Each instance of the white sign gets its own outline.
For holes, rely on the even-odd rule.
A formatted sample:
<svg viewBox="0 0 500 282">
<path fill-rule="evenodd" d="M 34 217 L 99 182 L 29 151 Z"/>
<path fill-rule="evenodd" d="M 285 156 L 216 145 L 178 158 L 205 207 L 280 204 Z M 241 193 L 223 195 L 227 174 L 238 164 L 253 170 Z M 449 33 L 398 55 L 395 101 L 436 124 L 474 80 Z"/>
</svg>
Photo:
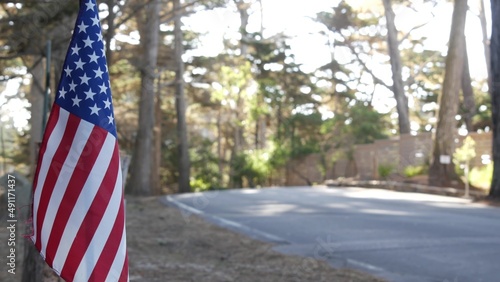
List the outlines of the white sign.
<svg viewBox="0 0 500 282">
<path fill-rule="evenodd" d="M 443 164 L 450 164 L 451 162 L 451 156 L 449 155 L 440 155 L 440 163 Z"/>
</svg>

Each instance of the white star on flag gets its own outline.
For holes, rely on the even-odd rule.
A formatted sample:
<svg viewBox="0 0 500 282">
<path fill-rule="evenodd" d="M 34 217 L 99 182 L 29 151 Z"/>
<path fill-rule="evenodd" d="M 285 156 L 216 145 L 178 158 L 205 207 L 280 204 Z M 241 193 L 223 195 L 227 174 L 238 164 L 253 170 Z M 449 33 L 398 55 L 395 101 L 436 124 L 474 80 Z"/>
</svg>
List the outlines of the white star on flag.
<svg viewBox="0 0 500 282">
<path fill-rule="evenodd" d="M 85 64 L 81 59 L 80 57 L 79 59 L 76 63 L 75 61 L 76 66 L 75 70 L 80 69 L 84 70 L 83 69 L 83 67 Z"/>
<path fill-rule="evenodd" d="M 97 16 L 92 18 L 91 19 L 93 23 L 93 27 L 95 24 L 95 26 L 99 26 L 100 22 L 99 18 Z"/>
<path fill-rule="evenodd" d="M 87 39 L 83 40 L 84 44 L 85 44 L 84 48 L 86 47 L 90 47 L 90 48 L 92 47 L 92 43 L 94 43 L 94 41 L 89 38 L 91 37 L 87 37 Z"/>
<path fill-rule="evenodd" d="M 105 105 L 105 109 L 109 109 L 111 104 L 112 103 L 108 100 L 110 99 L 107 99 L 103 101 Z"/>
<path fill-rule="evenodd" d="M 66 74 L 66 76 L 70 76 L 71 75 L 71 71 L 73 71 L 68 67 L 70 66 L 66 66 L 66 70 L 65 68 L 64 70 Z"/>
<path fill-rule="evenodd" d="M 73 106 L 75 106 L 79 107 L 81 105 L 79 105 L 82 100 L 83 99 L 79 99 L 77 94 L 75 97 L 76 98 L 72 98 L 73 104 Z"/>
<path fill-rule="evenodd" d="M 95 51 L 94 50 L 93 54 L 89 55 L 90 60 L 89 63 L 92 62 L 98 63 L 97 60 L 97 59 L 100 57 L 96 55 Z"/>
<path fill-rule="evenodd" d="M 91 10 L 93 10 L 95 5 L 95 4 L 91 2 L 87 2 L 86 4 L 85 2 L 86 7 L 86 11 Z"/>
<path fill-rule="evenodd" d="M 94 70 L 95 74 L 95 78 L 99 77 L 100 78 L 102 79 L 102 74 L 105 72 L 101 71 L 100 67 L 99 66 L 97 70 Z"/>
<path fill-rule="evenodd" d="M 71 91 L 75 92 L 76 90 L 76 86 L 78 85 L 73 82 L 72 82 L 68 84 L 70 88 L 69 92 L 70 91 Z"/>
<path fill-rule="evenodd" d="M 88 86 L 88 82 L 90 78 L 91 77 L 86 77 L 88 76 L 84 73 L 84 75 L 80 77 L 81 81 L 81 84 L 87 84 Z"/>
<path fill-rule="evenodd" d="M 91 111 L 91 115 L 93 114 L 98 115 L 98 113 L 100 109 L 100 108 L 97 107 L 97 103 L 96 105 L 95 103 L 93 107 L 89 107 Z"/>
<path fill-rule="evenodd" d="M 79 30 L 79 32 L 83 32 L 86 33 L 86 29 L 88 26 L 89 25 L 85 25 L 83 21 L 82 21 L 80 25 L 78 26 Z"/>
<path fill-rule="evenodd" d="M 71 48 L 73 53 L 71 54 L 74 55 L 78 55 L 79 53 L 79 51 L 81 48 L 77 46 L 79 45 L 75 44 L 75 46 Z"/>
<path fill-rule="evenodd" d="M 102 93 L 106 94 L 108 88 L 103 81 L 102 85 L 98 86 L 100 87 L 100 93 Z"/>
<path fill-rule="evenodd" d="M 109 124 L 113 124 L 114 121 L 114 117 L 111 115 L 108 116 L 109 122 Z"/>
<path fill-rule="evenodd" d="M 65 98 L 65 94 L 68 92 L 64 90 L 64 87 L 62 87 L 59 91 L 59 97 L 63 99 Z"/>
<path fill-rule="evenodd" d="M 97 40 L 101 42 L 103 41 L 103 39 L 102 34 L 98 34 L 98 39 Z"/>
<path fill-rule="evenodd" d="M 86 100 L 89 99 L 93 100 L 93 95 L 94 97 L 96 93 L 93 92 L 92 89 L 90 89 L 87 91 L 83 93 L 86 95 L 86 99 L 85 97 Z"/>
</svg>

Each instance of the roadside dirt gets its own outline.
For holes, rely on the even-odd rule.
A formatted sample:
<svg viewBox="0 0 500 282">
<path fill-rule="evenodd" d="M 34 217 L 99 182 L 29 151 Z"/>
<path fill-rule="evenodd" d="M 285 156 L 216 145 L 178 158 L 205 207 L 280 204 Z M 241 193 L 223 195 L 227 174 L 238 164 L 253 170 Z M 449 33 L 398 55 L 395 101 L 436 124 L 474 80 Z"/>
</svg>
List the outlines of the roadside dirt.
<svg viewBox="0 0 500 282">
<path fill-rule="evenodd" d="M 127 231 L 130 273 L 130 281 L 183 281 L 204 281 L 208 282 L 231 281 L 245 282 L 264 281 L 322 281 L 351 282 L 375 282 L 383 280 L 349 269 L 334 269 L 324 262 L 308 258 L 283 255 L 272 250 L 272 245 L 260 242 L 210 224 L 196 216 L 188 216 L 174 208 L 163 206 L 156 197 L 139 198 L 127 197 Z M 4 217 L 0 224 L 0 249 L 2 268 L 0 275 L 0 281 L 20 281 L 21 275 L 19 268 L 14 275 L 8 273 L 5 261 L 8 251 L 7 240 L 9 235 Z M 61 281 L 46 267 L 44 273 L 45 281 Z M 19 234 L 17 240 L 20 244 L 26 240 Z"/>
</svg>

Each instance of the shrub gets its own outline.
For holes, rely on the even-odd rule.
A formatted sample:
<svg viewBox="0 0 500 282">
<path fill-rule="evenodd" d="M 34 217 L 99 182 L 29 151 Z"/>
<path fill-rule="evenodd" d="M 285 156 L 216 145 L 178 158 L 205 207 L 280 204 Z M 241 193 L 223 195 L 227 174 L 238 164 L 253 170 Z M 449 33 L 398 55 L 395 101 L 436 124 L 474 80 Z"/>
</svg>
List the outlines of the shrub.
<svg viewBox="0 0 500 282">
<path fill-rule="evenodd" d="M 200 192 L 204 191 L 211 190 L 211 184 L 209 183 L 204 182 L 202 179 L 196 178 L 191 178 L 190 183 L 190 184 L 192 191 L 196 192 Z"/>
<path fill-rule="evenodd" d="M 243 179 L 246 179 L 250 187 L 254 187 L 258 185 L 263 186 L 267 178 L 270 174 L 272 168 L 270 164 L 269 152 L 265 150 L 247 150 L 235 156 L 231 163 L 233 169 L 233 173 L 232 178 L 239 188 L 243 185 Z"/>
<path fill-rule="evenodd" d="M 390 174 L 394 171 L 395 168 L 394 165 L 390 164 L 380 164 L 378 167 L 378 174 L 380 178 L 386 180 Z"/>
<path fill-rule="evenodd" d="M 422 165 L 418 166 L 414 166 L 410 165 L 410 166 L 405 167 L 403 171 L 404 176 L 410 178 L 418 175 L 422 175 L 426 173 L 426 168 Z"/>
<path fill-rule="evenodd" d="M 471 171 L 469 175 L 469 181 L 473 186 L 484 189 L 489 189 L 492 180 L 493 170 L 493 163 L 491 163 L 486 165 L 478 167 L 474 167 Z"/>
</svg>

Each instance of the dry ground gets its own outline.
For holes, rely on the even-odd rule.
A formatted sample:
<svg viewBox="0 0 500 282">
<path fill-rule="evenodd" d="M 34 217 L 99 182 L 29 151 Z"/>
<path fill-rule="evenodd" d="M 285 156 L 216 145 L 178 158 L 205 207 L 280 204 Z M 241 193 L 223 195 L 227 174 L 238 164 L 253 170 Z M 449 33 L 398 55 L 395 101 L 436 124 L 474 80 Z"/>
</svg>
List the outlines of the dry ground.
<svg viewBox="0 0 500 282">
<path fill-rule="evenodd" d="M 163 206 L 156 197 L 140 198 L 127 197 L 127 231 L 130 271 L 130 281 L 208 281 L 236 281 L 240 282 L 249 281 L 329 281 L 340 282 L 383 281 L 355 271 L 343 269 L 334 269 L 323 262 L 306 258 L 282 255 L 272 250 L 272 245 L 253 240 L 246 237 L 210 224 L 195 216 L 188 216 L 174 208 Z M 16 275 L 8 274 L 5 262 L 7 251 L 7 236 L 6 221 L 4 217 L 0 223 L 0 250 L 2 270 L 0 274 L 0 281 L 20 281 L 21 274 L 19 268 Z M 46 281 L 59 281 L 51 275 L 50 270 L 45 271 Z M 18 235 L 18 242 L 24 242 L 22 236 Z"/>
</svg>

